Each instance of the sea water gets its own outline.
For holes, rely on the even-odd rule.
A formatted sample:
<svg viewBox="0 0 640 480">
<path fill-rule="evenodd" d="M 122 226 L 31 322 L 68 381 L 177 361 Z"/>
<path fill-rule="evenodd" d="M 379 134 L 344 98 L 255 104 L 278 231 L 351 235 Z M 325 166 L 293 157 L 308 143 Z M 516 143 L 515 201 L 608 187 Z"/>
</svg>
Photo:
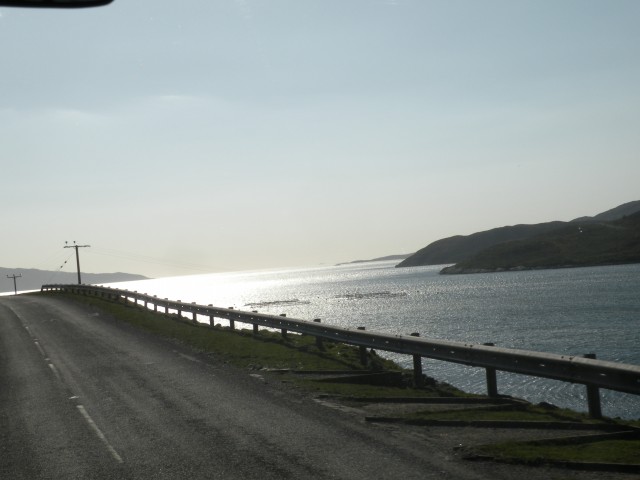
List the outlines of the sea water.
<svg viewBox="0 0 640 480">
<path fill-rule="evenodd" d="M 271 314 L 285 314 L 289 317 L 307 320 L 318 318 L 331 325 L 397 334 L 420 333 L 420 337 L 479 343 L 491 342 L 497 346 L 577 356 L 595 352 L 598 359 L 640 365 L 640 265 L 631 265 L 460 275 L 440 275 L 441 266 L 395 268 L 394 262 L 375 262 L 338 266 L 210 274 L 111 284 L 117 288 L 124 288 L 169 299 Z M 585 386 L 520 375 L 498 372 L 498 392 L 537 402 L 543 401 L 580 411 L 587 410 Z M 435 360 L 423 359 L 424 373 L 469 392 L 482 393 L 486 391 L 484 370 Z M 602 390 L 603 413 L 607 416 L 640 419 L 640 396 Z M 411 357 L 404 355 L 384 354 L 406 367 L 411 367 Z"/>
</svg>

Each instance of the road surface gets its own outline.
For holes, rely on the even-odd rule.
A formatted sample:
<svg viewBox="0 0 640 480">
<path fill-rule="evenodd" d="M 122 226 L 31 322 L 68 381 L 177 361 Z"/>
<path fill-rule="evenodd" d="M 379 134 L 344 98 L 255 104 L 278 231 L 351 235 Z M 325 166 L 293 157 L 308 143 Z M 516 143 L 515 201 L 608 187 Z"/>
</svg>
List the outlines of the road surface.
<svg viewBox="0 0 640 480">
<path fill-rule="evenodd" d="M 463 462 L 450 449 L 439 446 L 437 440 L 389 426 L 369 425 L 356 416 L 331 409 L 278 383 L 224 364 L 223 360 L 205 356 L 140 331 L 91 307 L 45 296 L 0 297 L 0 478 L 5 479 L 299 479 L 480 479 L 513 478 L 513 468 Z"/>
</svg>

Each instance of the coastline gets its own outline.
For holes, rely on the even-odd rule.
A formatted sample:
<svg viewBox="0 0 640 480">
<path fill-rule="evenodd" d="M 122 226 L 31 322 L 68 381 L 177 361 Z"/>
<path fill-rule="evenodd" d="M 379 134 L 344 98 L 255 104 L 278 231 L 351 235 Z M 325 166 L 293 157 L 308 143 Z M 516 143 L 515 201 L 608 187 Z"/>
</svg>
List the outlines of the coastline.
<svg viewBox="0 0 640 480">
<path fill-rule="evenodd" d="M 472 274 L 492 273 L 513 272 L 525 271 L 565 269 L 576 268 L 597 267 L 614 266 L 640 264 L 640 262 L 622 262 L 618 263 L 614 262 L 609 262 L 605 263 L 566 264 L 561 265 L 537 266 L 528 266 L 498 267 L 488 268 L 484 267 L 468 267 L 453 265 L 441 269 L 439 273 L 443 275 Z"/>
</svg>

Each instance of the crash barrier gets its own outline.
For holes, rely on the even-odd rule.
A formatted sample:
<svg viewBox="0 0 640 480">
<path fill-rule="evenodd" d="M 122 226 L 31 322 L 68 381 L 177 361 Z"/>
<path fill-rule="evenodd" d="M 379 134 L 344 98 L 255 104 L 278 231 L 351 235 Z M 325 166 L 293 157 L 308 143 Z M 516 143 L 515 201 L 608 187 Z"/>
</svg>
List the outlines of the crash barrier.
<svg viewBox="0 0 640 480">
<path fill-rule="evenodd" d="M 599 388 L 640 395 L 640 366 L 599 360 L 592 354 L 582 356 L 564 355 L 496 347 L 491 344 L 478 344 L 420 338 L 419 334 L 397 335 L 365 331 L 364 327 L 353 329 L 322 324 L 320 320 L 307 321 L 278 316 L 196 304 L 170 300 L 130 291 L 90 285 L 42 285 L 41 292 L 61 292 L 94 296 L 116 302 L 135 305 L 166 314 L 175 313 L 179 316 L 191 315 L 191 321 L 198 323 L 198 316 L 208 317 L 210 326 L 214 327 L 214 319 L 226 319 L 231 329 L 235 329 L 235 322 L 253 325 L 253 331 L 257 333 L 259 326 L 281 330 L 283 337 L 292 332 L 314 336 L 321 347 L 323 340 L 359 346 L 363 364 L 367 361 L 366 348 L 413 356 L 415 385 L 421 385 L 424 378 L 422 371 L 422 357 L 484 368 L 486 372 L 488 396 L 498 397 L 496 371 L 502 371 L 586 385 L 588 410 L 591 417 L 602 417 Z"/>
</svg>

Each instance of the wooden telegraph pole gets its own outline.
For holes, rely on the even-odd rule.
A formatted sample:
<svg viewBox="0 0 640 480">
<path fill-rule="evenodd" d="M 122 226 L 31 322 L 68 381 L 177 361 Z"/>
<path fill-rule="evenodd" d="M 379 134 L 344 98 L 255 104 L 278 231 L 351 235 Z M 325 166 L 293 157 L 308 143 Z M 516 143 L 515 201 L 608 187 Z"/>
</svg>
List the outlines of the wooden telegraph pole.
<svg viewBox="0 0 640 480">
<path fill-rule="evenodd" d="M 91 247 L 89 246 L 91 245 L 77 245 L 75 241 L 74 240 L 73 245 L 64 245 L 66 246 L 63 248 L 75 248 L 77 265 L 77 272 L 78 284 L 81 284 L 81 273 L 80 269 L 79 252 L 79 248 Z M 65 244 L 69 243 L 65 242 Z"/>
<path fill-rule="evenodd" d="M 14 274 L 12 275 L 7 275 L 7 278 L 11 278 L 13 279 L 14 287 L 14 294 L 17 295 L 17 287 L 16 278 L 20 278 L 23 276 L 20 274 L 16 275 Z"/>
</svg>

